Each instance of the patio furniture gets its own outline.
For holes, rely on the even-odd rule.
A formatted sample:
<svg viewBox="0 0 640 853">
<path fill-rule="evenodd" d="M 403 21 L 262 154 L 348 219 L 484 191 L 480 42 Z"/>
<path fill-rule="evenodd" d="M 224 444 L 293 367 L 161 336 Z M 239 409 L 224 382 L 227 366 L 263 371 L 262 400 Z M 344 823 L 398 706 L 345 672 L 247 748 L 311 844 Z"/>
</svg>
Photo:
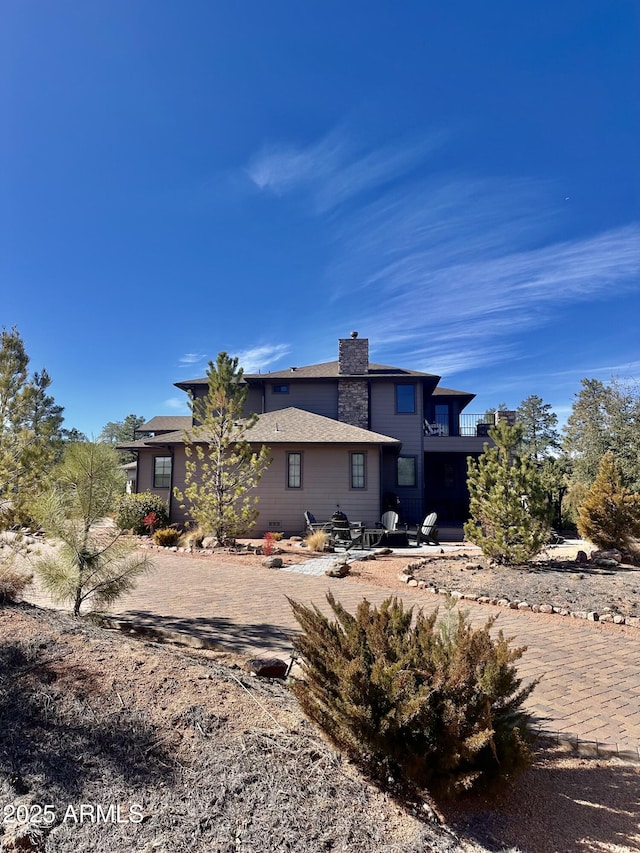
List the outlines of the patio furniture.
<svg viewBox="0 0 640 853">
<path fill-rule="evenodd" d="M 353 524 L 349 522 L 347 517 L 344 513 L 336 512 L 333 516 L 331 522 L 331 541 L 333 545 L 349 550 L 356 545 L 363 547 L 364 543 L 364 526 L 361 524 Z"/>
<path fill-rule="evenodd" d="M 428 544 L 439 545 L 437 537 L 438 533 L 436 525 L 437 517 L 437 513 L 433 512 L 426 516 L 421 525 L 416 529 L 408 529 L 407 532 L 409 539 L 415 539 L 417 545 L 424 543 Z"/>
<path fill-rule="evenodd" d="M 364 542 L 366 547 L 374 547 L 378 546 L 391 547 L 407 547 L 409 543 L 406 531 L 406 525 L 402 529 L 398 529 L 399 516 L 397 512 L 390 510 L 382 515 L 381 522 L 378 522 L 375 529 L 371 529 L 365 530 Z"/>
<path fill-rule="evenodd" d="M 317 531 L 324 531 L 329 532 L 331 529 L 331 521 L 323 522 L 318 522 L 313 514 L 308 511 L 304 511 L 305 525 L 305 531 L 307 534 L 311 534 Z"/>
<path fill-rule="evenodd" d="M 390 510 L 382 514 L 381 520 L 381 524 L 383 528 L 387 531 L 395 531 L 397 527 L 399 516 L 397 512 Z"/>
</svg>

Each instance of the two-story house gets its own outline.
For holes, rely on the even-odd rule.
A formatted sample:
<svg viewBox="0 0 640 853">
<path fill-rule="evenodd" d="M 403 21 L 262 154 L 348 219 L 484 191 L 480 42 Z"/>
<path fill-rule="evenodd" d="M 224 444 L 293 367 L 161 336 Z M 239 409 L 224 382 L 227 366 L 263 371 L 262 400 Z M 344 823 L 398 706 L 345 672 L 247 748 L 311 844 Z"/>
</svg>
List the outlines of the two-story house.
<svg viewBox="0 0 640 853">
<path fill-rule="evenodd" d="M 272 461 L 257 488 L 260 515 L 254 534 L 276 529 L 295 534 L 303 528 L 303 511 L 309 510 L 319 519 L 329 518 L 338 505 L 351 519 L 373 524 L 385 509 L 398 507 L 402 521 L 415 524 L 429 512 L 437 511 L 440 527 L 460 528 L 468 516 L 468 495 L 466 483 L 466 457 L 480 454 L 487 440 L 484 416 L 462 414 L 475 395 L 440 387 L 440 376 L 369 362 L 369 341 L 355 334 L 340 340 L 337 361 L 267 373 L 243 375 L 248 388 L 246 411 L 258 414 L 258 421 L 246 436 L 252 443 L 269 445 Z M 184 430 L 192 427 L 191 417 L 155 417 L 140 429 L 154 434 L 126 446 L 138 455 L 137 491 L 152 490 L 167 499 L 172 521 L 185 521 L 189 515 L 172 496 L 173 486 L 183 487 L 185 471 Z M 197 398 L 207 394 L 207 378 L 176 382 L 176 386 Z"/>
</svg>

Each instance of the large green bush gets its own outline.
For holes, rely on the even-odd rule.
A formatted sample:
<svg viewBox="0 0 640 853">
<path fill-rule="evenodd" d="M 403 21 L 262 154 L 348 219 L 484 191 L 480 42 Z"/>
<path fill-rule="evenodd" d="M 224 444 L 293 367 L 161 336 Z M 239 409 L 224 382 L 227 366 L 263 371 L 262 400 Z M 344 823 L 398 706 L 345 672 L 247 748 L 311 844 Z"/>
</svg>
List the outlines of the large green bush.
<svg viewBox="0 0 640 853">
<path fill-rule="evenodd" d="M 471 627 L 465 615 L 449 606 L 446 617 L 437 623 L 435 615 L 414 614 L 393 597 L 386 600 L 378 610 L 364 600 L 353 617 L 328 592 L 327 599 L 337 620 L 332 622 L 317 609 L 289 600 L 303 633 L 294 640 L 305 678 L 294 683 L 293 690 L 304 712 L 324 730 L 329 737 L 375 776 L 400 773 L 406 780 L 447 796 L 483 789 L 507 778 L 530 762 L 528 716 L 521 707 L 536 683 L 522 689 L 514 664 L 526 649 L 512 648 L 501 632 L 493 639 L 489 633 L 495 618 L 477 630 Z"/>
<path fill-rule="evenodd" d="M 170 523 L 166 504 L 161 497 L 149 491 L 142 493 L 122 495 L 118 503 L 115 519 L 115 523 L 120 530 L 132 530 L 133 534 L 144 535 L 150 531 L 143 521 L 152 511 L 156 516 L 154 527 L 165 527 Z"/>
<path fill-rule="evenodd" d="M 467 458 L 468 486 L 470 497 L 470 520 L 463 526 L 466 539 L 479 546 L 485 556 L 497 564 L 512 565 L 528 561 L 540 552 L 548 540 L 550 528 L 548 502 L 540 472 L 532 460 L 517 453 L 523 434 L 522 425 L 511 426 L 503 419 L 488 433 L 495 446 L 485 445 L 484 450 L 477 460 L 472 457 Z"/>
</svg>

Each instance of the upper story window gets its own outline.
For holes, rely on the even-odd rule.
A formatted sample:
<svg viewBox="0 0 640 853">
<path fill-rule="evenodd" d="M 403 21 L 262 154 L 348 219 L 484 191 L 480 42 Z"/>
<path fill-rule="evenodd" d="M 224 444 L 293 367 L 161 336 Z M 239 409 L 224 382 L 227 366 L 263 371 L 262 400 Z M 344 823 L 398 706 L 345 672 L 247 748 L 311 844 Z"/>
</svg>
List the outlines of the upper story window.
<svg viewBox="0 0 640 853">
<path fill-rule="evenodd" d="M 365 453 L 361 452 L 351 453 L 351 489 L 362 489 L 366 488 L 365 463 Z"/>
<path fill-rule="evenodd" d="M 435 421 L 440 435 L 449 435 L 449 404 L 436 404 L 434 409 L 435 417 Z"/>
<path fill-rule="evenodd" d="M 276 385 L 272 385 L 272 393 L 284 394 L 289 393 L 289 384 L 278 384 Z"/>
<path fill-rule="evenodd" d="M 171 475 L 172 459 L 170 456 L 164 457 L 154 457 L 154 465 L 153 488 L 171 488 Z"/>
<path fill-rule="evenodd" d="M 396 413 L 410 413 L 412 414 L 416 412 L 416 392 L 414 384 L 396 384 Z"/>
<path fill-rule="evenodd" d="M 397 485 L 399 486 L 415 487 L 417 483 L 416 457 L 400 456 L 397 460 Z"/>
<path fill-rule="evenodd" d="M 298 489 L 302 487 L 302 454 L 298 452 L 292 452 L 287 454 L 287 488 Z"/>
</svg>

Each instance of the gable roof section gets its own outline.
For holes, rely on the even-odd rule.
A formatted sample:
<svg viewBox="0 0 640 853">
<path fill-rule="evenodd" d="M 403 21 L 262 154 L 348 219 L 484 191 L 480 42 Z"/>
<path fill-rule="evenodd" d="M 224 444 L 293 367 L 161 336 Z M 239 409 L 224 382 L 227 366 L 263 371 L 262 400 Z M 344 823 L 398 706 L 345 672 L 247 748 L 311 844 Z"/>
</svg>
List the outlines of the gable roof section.
<svg viewBox="0 0 640 853">
<path fill-rule="evenodd" d="M 338 361 L 334 361 L 300 367 L 293 367 L 283 371 L 270 372 L 265 374 L 251 374 L 245 375 L 245 379 L 250 382 L 255 380 L 276 379 L 323 379 L 327 378 L 336 379 L 348 377 L 363 378 L 387 378 L 391 377 L 402 378 L 423 378 L 439 381 L 440 377 L 435 375 L 381 364 L 369 363 L 367 374 L 340 374 Z"/>
<path fill-rule="evenodd" d="M 400 446 L 401 442 L 397 439 L 299 409 L 292 407 L 259 415 L 255 425 L 244 435 L 248 442 L 270 445 L 279 444 L 364 444 L 372 445 Z M 117 446 L 121 449 L 132 450 L 148 449 L 171 445 L 179 445 L 184 443 L 184 430 L 173 432 Z"/>
<path fill-rule="evenodd" d="M 424 379 L 431 386 L 430 391 L 434 396 L 455 396 L 463 399 L 465 407 L 476 395 L 472 393 L 444 388 L 437 385 L 441 377 L 437 375 L 401 368 L 373 363 L 369 363 L 368 373 L 362 374 L 339 374 L 339 361 L 334 361 L 299 367 L 294 367 L 281 371 L 253 374 L 244 374 L 243 379 L 249 385 L 261 383 L 265 381 L 279 381 L 283 382 L 335 380 L 341 379 L 398 380 Z M 184 391 L 197 387 L 206 387 L 208 381 L 206 377 L 173 383 Z"/>
<path fill-rule="evenodd" d="M 454 397 L 462 402 L 462 408 L 466 407 L 476 396 L 474 393 L 466 392 L 442 387 L 438 386 L 432 393 L 433 397 Z"/>
<path fill-rule="evenodd" d="M 379 364 L 369 363 L 368 373 L 362 374 L 339 374 L 339 361 L 334 361 L 299 367 L 294 367 L 281 371 L 253 374 L 244 374 L 243 379 L 249 384 L 266 380 L 328 379 L 350 378 L 418 378 L 429 379 L 436 382 L 441 378 L 437 375 Z M 174 383 L 176 387 L 186 390 L 192 387 L 201 386 L 206 386 L 208 381 L 206 377 Z"/>
<path fill-rule="evenodd" d="M 256 424 L 245 434 L 248 441 L 269 444 L 279 443 L 358 444 L 368 444 L 400 446 L 401 442 L 394 438 L 293 407 L 291 407 L 259 415 Z"/>
<path fill-rule="evenodd" d="M 168 416 L 155 416 L 150 420 L 137 429 L 138 432 L 170 432 L 187 429 L 191 426 L 192 420 L 191 415 L 172 415 Z"/>
</svg>

